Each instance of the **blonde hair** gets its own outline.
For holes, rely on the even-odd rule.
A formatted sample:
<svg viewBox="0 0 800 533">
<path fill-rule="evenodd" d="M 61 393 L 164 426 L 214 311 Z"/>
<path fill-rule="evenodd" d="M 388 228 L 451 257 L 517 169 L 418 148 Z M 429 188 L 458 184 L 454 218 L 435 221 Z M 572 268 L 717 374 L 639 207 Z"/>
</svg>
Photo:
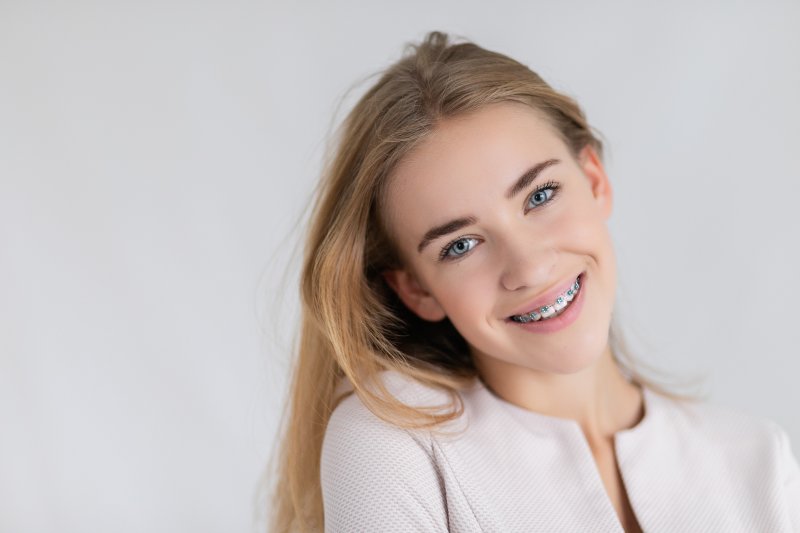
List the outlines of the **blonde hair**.
<svg viewBox="0 0 800 533">
<path fill-rule="evenodd" d="M 498 102 L 519 102 L 538 110 L 555 127 L 574 156 L 589 144 L 602 154 L 602 144 L 588 124 L 577 102 L 553 89 L 526 66 L 510 58 L 467 42 L 452 44 L 444 33 L 430 32 L 420 44 L 410 46 L 403 58 L 385 71 L 380 78 L 357 103 L 341 126 L 337 148 L 324 172 L 312 207 L 313 213 L 306 243 L 301 276 L 301 329 L 277 461 L 277 481 L 274 488 L 271 528 L 276 532 L 323 531 L 323 511 L 320 481 L 320 456 L 326 425 L 340 397 L 336 397 L 337 386 L 345 376 L 352 385 L 353 391 L 376 416 L 402 427 L 433 428 L 460 415 L 463 409 L 458 392 L 471 384 L 478 374 L 464 340 L 447 319 L 433 324 L 420 319 L 402 305 L 380 275 L 384 270 L 401 266 L 399 257 L 389 238 L 381 215 L 387 181 L 398 162 L 426 138 L 439 121 Z M 394 370 L 447 393 L 452 401 L 446 411 L 415 409 L 392 398 L 377 375 L 383 370 Z M 615 319 L 611 326 L 610 339 L 614 359 L 630 380 L 669 397 L 682 398 L 640 373 L 641 364 L 627 354 Z"/>
</svg>

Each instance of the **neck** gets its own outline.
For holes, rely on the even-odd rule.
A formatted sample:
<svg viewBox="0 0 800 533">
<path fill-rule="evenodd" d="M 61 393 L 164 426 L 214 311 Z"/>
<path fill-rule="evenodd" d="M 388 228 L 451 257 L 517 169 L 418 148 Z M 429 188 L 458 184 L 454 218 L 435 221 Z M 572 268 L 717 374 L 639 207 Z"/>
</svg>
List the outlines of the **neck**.
<svg viewBox="0 0 800 533">
<path fill-rule="evenodd" d="M 578 422 L 591 446 L 612 441 L 615 432 L 635 426 L 643 416 L 643 401 L 641 389 L 627 380 L 614 360 L 610 348 L 606 347 L 602 355 L 591 365 L 573 374 L 559 374 L 547 373 L 496 360 L 489 364 L 478 364 L 481 378 L 489 389 L 502 399 L 523 408 L 550 416 L 574 420 Z"/>
</svg>

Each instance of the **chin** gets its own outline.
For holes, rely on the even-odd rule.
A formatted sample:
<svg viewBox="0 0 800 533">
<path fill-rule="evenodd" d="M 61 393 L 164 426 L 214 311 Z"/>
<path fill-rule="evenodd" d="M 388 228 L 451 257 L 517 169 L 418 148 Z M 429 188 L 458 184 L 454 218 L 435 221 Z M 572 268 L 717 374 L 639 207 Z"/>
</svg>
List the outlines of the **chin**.
<svg viewBox="0 0 800 533">
<path fill-rule="evenodd" d="M 560 374 L 572 374 L 580 372 L 594 365 L 602 358 L 608 347 L 608 333 L 603 335 L 599 335 L 593 339 L 585 339 L 591 342 L 566 345 L 560 350 L 547 356 L 547 363 L 550 368 L 550 372 Z"/>
</svg>

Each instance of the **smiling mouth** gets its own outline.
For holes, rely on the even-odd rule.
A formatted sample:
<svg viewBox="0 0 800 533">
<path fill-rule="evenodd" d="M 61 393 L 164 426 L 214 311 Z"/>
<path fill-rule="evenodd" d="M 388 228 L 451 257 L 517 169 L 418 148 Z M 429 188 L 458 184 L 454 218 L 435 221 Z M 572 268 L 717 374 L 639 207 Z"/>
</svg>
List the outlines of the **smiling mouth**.
<svg viewBox="0 0 800 533">
<path fill-rule="evenodd" d="M 521 315 L 513 315 L 509 317 L 513 322 L 526 323 L 534 321 L 544 321 L 555 317 L 559 315 L 572 304 L 571 303 L 580 291 L 580 276 L 578 276 L 572 285 L 565 291 L 557 296 L 553 302 L 549 304 L 530 311 Z"/>
</svg>

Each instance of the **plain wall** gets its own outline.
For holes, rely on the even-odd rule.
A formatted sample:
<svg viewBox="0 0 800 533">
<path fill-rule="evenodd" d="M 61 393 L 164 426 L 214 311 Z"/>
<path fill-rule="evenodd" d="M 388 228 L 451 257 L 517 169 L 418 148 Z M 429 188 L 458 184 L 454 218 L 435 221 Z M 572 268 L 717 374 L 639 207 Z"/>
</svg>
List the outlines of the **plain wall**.
<svg viewBox="0 0 800 533">
<path fill-rule="evenodd" d="M 607 142 L 607 168 L 616 192 L 611 225 L 618 253 L 620 310 L 636 339 L 638 357 L 678 376 L 707 375 L 705 390 L 714 401 L 777 421 L 789 432 L 796 455 L 800 452 L 798 299 L 800 158 L 800 5 L 796 2 L 326 2 L 29 2 L 5 0 L 0 8 L 0 530 L 17 532 L 250 531 L 265 510 L 256 490 L 275 438 L 297 316 L 296 278 L 298 222 L 318 175 L 328 133 L 367 86 L 360 81 L 399 58 L 403 44 L 434 28 L 458 34 L 526 63 L 557 88 L 577 98 Z"/>
</svg>

